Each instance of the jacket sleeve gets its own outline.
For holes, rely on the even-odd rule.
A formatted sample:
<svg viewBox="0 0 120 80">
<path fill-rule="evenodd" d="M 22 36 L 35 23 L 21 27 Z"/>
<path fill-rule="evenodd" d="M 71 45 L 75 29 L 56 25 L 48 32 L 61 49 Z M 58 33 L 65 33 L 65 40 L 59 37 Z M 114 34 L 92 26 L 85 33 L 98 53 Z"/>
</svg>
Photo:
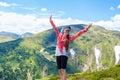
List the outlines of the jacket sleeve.
<svg viewBox="0 0 120 80">
<path fill-rule="evenodd" d="M 52 24 L 53 29 L 55 32 L 58 38 L 59 35 L 59 32 L 57 28 L 56 27 L 56 26 L 52 20 L 50 20 L 51 26 Z"/>
<path fill-rule="evenodd" d="M 85 28 L 82 30 L 81 30 L 72 36 L 71 35 L 70 41 L 72 42 L 73 41 L 81 35 L 86 32 L 87 32 L 87 29 Z"/>
</svg>

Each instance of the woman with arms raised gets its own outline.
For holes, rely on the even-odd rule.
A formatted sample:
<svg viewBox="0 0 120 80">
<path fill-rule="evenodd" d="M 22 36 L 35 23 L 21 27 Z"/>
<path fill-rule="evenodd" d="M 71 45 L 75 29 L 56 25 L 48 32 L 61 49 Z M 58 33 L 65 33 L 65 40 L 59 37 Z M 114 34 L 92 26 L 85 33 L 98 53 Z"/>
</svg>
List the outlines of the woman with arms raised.
<svg viewBox="0 0 120 80">
<path fill-rule="evenodd" d="M 70 43 L 80 36 L 82 34 L 88 31 L 88 29 L 93 25 L 91 24 L 90 24 L 87 26 L 82 30 L 81 30 L 72 36 L 70 36 L 71 27 L 69 26 L 67 26 L 63 29 L 64 33 L 63 34 L 59 32 L 57 28 L 52 19 L 52 16 L 50 16 L 50 22 L 53 28 L 53 29 L 55 32 L 57 36 L 58 42 L 57 40 L 56 53 L 55 51 L 56 60 L 58 68 L 58 70 L 61 80 L 66 80 L 66 68 L 68 57 L 70 53 L 69 52 L 69 47 Z"/>
</svg>

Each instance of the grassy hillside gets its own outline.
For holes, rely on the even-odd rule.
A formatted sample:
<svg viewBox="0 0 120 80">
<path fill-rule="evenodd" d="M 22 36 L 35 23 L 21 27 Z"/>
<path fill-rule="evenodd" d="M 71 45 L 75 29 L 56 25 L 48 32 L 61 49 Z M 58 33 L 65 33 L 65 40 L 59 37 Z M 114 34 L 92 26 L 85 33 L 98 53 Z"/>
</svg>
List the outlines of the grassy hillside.
<svg viewBox="0 0 120 80">
<path fill-rule="evenodd" d="M 16 39 L 9 36 L 1 35 L 0 36 L 0 43 L 9 41 L 14 40 Z"/>
<path fill-rule="evenodd" d="M 25 37 L 24 39 L 18 39 L 16 40 L 3 43 L 0 43 L 0 79 L 13 80 L 25 80 L 28 78 L 30 78 L 34 80 L 36 79 L 40 79 L 40 78 L 53 76 L 58 75 L 57 68 L 56 66 L 54 52 L 55 54 L 56 41 L 57 41 L 55 33 L 52 29 L 51 29 L 29 37 Z M 71 48 L 73 48 L 74 49 L 76 53 L 75 58 L 72 59 L 71 57 L 69 58 L 68 63 L 67 69 L 67 73 L 71 74 L 80 72 L 84 72 L 84 71 L 88 72 L 92 71 L 91 72 L 96 70 L 95 60 L 94 53 L 93 49 L 95 45 L 101 48 L 102 49 L 102 53 L 104 53 L 102 57 L 101 64 L 101 69 L 105 69 L 110 67 L 114 65 L 114 53 L 113 48 L 116 42 L 118 42 L 120 38 L 120 32 L 114 31 L 110 31 L 98 26 L 93 26 L 89 31 L 82 35 L 71 44 Z M 78 24 L 80 25 L 71 25 L 72 29 L 72 35 L 83 28 L 86 25 L 82 25 Z M 60 30 L 61 27 L 57 28 Z"/>
<path fill-rule="evenodd" d="M 31 79 L 35 79 L 39 78 L 38 79 L 44 76 L 44 77 L 50 75 L 56 74 L 56 72 L 52 72 L 51 70 L 56 70 L 57 69 L 51 66 L 55 66 L 56 67 L 54 62 L 50 61 L 44 57 L 44 56 L 40 54 L 39 50 L 37 50 L 39 46 L 40 45 L 38 45 L 31 41 L 31 38 L 27 38 L 25 39 L 19 39 L 14 41 L 3 43 L 0 44 L 0 65 L 1 63 L 0 68 L 0 79 L 13 80 L 23 80 L 28 78 L 29 77 L 33 78 Z M 28 72 L 31 75 L 29 76 L 28 77 Z M 48 70 L 49 68 L 50 70 Z M 53 74 L 50 74 L 51 73 Z"/>
<path fill-rule="evenodd" d="M 120 74 L 119 76 L 120 72 L 120 66 L 114 66 L 116 67 L 111 67 L 111 68 L 99 71 L 90 72 L 86 72 L 73 74 L 68 74 L 67 76 L 67 80 L 120 80 Z M 59 76 L 54 77 L 41 79 L 38 80 L 59 80 L 60 79 Z"/>
</svg>

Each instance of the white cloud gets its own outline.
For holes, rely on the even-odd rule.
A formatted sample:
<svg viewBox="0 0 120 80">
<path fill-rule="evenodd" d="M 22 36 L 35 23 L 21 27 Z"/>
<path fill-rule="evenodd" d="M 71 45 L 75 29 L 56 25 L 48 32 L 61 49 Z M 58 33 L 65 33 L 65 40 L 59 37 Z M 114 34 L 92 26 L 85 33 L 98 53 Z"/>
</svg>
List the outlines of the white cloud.
<svg viewBox="0 0 120 80">
<path fill-rule="evenodd" d="M 117 8 L 119 8 L 120 10 L 120 6 L 119 4 Z"/>
<path fill-rule="evenodd" d="M 49 21 L 49 17 L 45 17 L 39 18 L 34 15 L 29 15 L 31 14 L 25 15 L 23 15 L 12 12 L 7 13 L 5 12 L 0 11 L 0 31 L 5 31 L 12 32 L 20 34 L 22 34 L 26 32 L 28 32 L 37 33 L 42 31 L 48 29 L 52 28 Z M 55 22 L 56 26 L 66 25 L 70 24 L 74 23 L 72 24 L 82 23 L 82 21 L 78 20 L 74 20 L 71 18 L 64 19 L 60 19 L 56 18 L 53 16 L 53 21 Z"/>
<path fill-rule="evenodd" d="M 111 5 L 110 10 L 114 10 L 114 7 L 112 6 Z"/>
<path fill-rule="evenodd" d="M 22 9 L 31 10 L 35 10 L 37 8 L 27 7 L 21 7 Z"/>
<path fill-rule="evenodd" d="M 41 8 L 42 13 L 43 12 L 46 12 L 47 10 L 47 8 Z"/>
<path fill-rule="evenodd" d="M 115 15 L 115 16 L 111 18 L 111 20 L 116 21 L 120 21 L 120 14 L 119 14 Z"/>
<path fill-rule="evenodd" d="M 53 20 L 57 26 L 66 25 L 74 24 L 78 24 L 87 23 L 85 22 L 80 20 L 74 19 L 73 21 L 73 19 L 69 17 L 65 19 L 53 19 Z"/>
<path fill-rule="evenodd" d="M 0 6 L 7 7 L 11 6 L 7 3 L 5 2 L 4 2 L 0 2 Z"/>
<path fill-rule="evenodd" d="M 48 17 L 36 17 L 35 15 L 29 14 L 25 15 L 19 14 L 12 12 L 6 12 L 8 13 L 1 11 L 0 12 L 0 31 L 5 31 L 12 32 L 20 34 L 22 34 L 26 32 L 38 33 L 44 30 L 52 28 L 49 22 L 49 17 L 50 16 L 46 15 Z M 97 25 L 102 26 L 108 29 L 113 29 L 120 30 L 120 14 L 114 16 L 110 19 L 112 20 L 104 21 L 93 22 L 92 21 L 93 25 Z M 76 19 L 73 19 L 70 17 L 63 19 L 53 16 L 53 20 L 56 26 L 66 25 L 75 24 L 87 24 L 92 22 L 90 21 L 84 21 Z"/>
<path fill-rule="evenodd" d="M 31 32 L 35 33 L 40 32 L 46 29 L 50 28 L 49 22 L 47 18 L 43 19 L 45 18 L 38 19 L 40 18 L 38 18 L 33 15 L 25 15 L 17 14 L 12 12 L 10 13 L 0 12 L 0 31 L 7 31 L 21 34 L 27 32 Z"/>
<path fill-rule="evenodd" d="M 107 21 L 102 21 L 94 22 L 94 24 L 102 26 L 106 28 L 106 29 L 115 30 L 119 30 L 120 32 L 120 14 L 118 14 L 116 15 L 110 18 L 112 19 Z"/>
<path fill-rule="evenodd" d="M 5 7 L 15 6 L 19 6 L 19 5 L 15 3 L 9 4 L 5 2 L 0 2 L 0 6 Z"/>
</svg>

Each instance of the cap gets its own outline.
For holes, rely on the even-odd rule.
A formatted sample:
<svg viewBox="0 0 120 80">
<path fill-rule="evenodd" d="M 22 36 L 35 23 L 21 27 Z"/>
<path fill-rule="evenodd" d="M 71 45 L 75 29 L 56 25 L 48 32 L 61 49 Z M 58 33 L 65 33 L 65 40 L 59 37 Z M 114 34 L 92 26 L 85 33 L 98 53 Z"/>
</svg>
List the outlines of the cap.
<svg viewBox="0 0 120 80">
<path fill-rule="evenodd" d="M 61 33 L 64 34 L 64 30 L 70 30 L 71 32 L 71 27 L 70 26 L 66 26 L 61 29 Z"/>
<path fill-rule="evenodd" d="M 71 32 L 71 27 L 70 26 L 66 26 L 64 30 L 70 30 Z"/>
</svg>

